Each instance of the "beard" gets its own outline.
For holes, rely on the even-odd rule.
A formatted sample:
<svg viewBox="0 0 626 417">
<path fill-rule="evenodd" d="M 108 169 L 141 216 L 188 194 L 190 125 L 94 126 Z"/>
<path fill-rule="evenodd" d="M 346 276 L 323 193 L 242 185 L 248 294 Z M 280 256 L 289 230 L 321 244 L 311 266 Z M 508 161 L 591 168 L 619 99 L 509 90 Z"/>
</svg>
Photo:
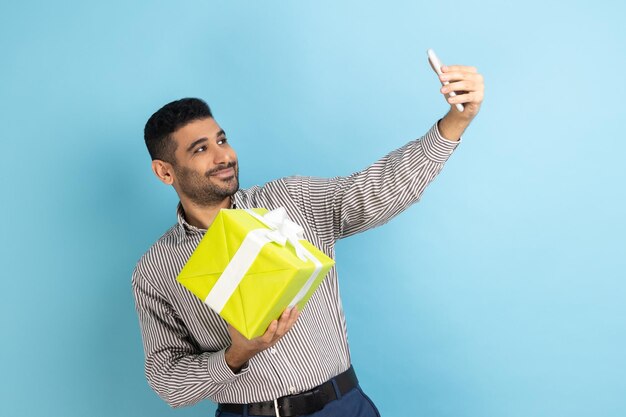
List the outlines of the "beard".
<svg viewBox="0 0 626 417">
<path fill-rule="evenodd" d="M 216 167 L 207 171 L 203 174 L 186 167 L 180 167 L 174 169 L 177 178 L 180 191 L 192 201 L 199 206 L 210 206 L 218 203 L 222 201 L 226 198 L 235 194 L 239 190 L 238 169 L 238 162 L 230 162 L 229 164 Z M 232 177 L 225 179 L 218 178 L 212 176 L 215 172 L 232 167 L 236 173 Z"/>
</svg>

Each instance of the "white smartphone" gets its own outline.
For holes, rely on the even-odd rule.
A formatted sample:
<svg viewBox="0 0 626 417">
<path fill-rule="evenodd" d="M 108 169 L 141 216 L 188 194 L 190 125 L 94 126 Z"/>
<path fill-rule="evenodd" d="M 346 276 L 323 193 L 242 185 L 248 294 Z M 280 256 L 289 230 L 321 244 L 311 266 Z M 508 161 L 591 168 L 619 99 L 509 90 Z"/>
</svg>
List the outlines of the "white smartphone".
<svg viewBox="0 0 626 417">
<path fill-rule="evenodd" d="M 439 75 L 443 74 L 442 73 L 441 68 L 443 64 L 441 62 L 433 50 L 434 49 L 428 49 L 427 52 L 429 62 L 434 71 Z M 455 106 L 458 111 L 463 112 L 464 108 L 463 104 L 457 103 Z M 453 97 L 457 94 L 453 91 L 448 94 L 451 97 Z M 450 83 L 447 81 L 443 82 L 442 81 L 442 85 L 447 85 Z"/>
</svg>

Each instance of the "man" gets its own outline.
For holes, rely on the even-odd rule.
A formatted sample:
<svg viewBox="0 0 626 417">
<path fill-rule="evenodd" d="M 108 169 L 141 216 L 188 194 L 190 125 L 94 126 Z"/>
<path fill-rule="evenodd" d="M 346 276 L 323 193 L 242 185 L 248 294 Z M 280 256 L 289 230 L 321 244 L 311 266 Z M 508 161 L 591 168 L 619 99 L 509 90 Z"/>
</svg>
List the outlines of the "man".
<svg viewBox="0 0 626 417">
<path fill-rule="evenodd" d="M 368 168 L 349 176 L 326 179 L 307 177 L 286 177 L 244 190 L 239 189 L 237 156 L 207 105 L 199 99 L 184 99 L 167 104 L 150 117 L 145 128 L 145 141 L 152 159 L 152 169 L 160 181 L 175 188 L 180 200 L 177 210 L 178 221 L 142 256 L 133 272 L 132 282 L 146 356 L 145 368 L 148 381 L 152 388 L 173 407 L 189 405 L 207 398 L 219 404 L 216 415 L 349 416 L 377 416 L 378 410 L 360 388 L 350 361 L 345 320 L 339 295 L 336 269 L 332 269 L 302 311 L 286 310 L 278 320 L 273 321 L 263 336 L 249 341 L 176 281 L 177 276 L 221 208 L 285 207 L 292 220 L 304 227 L 305 237 L 333 259 L 336 240 L 385 223 L 419 199 L 426 186 L 433 180 L 458 144 L 462 134 L 479 111 L 484 91 L 482 76 L 473 67 L 451 66 L 443 68 L 441 80 L 451 82 L 440 90 L 451 105 L 449 112 L 422 137 L 390 153 Z M 466 109 L 460 113 L 454 106 L 461 102 Z M 447 96 L 453 90 L 457 97 Z"/>
</svg>

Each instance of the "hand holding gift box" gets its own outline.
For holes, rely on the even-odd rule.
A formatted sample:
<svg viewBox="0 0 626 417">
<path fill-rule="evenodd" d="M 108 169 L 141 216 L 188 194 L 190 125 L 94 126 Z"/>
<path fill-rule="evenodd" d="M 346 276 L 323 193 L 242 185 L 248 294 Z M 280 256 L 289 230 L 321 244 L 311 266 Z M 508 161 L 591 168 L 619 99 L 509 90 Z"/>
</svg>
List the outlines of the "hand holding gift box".
<svg viewBox="0 0 626 417">
<path fill-rule="evenodd" d="M 213 309 L 246 338 L 251 339 L 263 335 L 269 324 L 280 316 L 286 308 L 296 305 L 301 310 L 334 264 L 333 260 L 303 238 L 303 228 L 289 219 L 285 209 L 281 207 L 272 211 L 264 209 L 224 209 L 220 211 L 214 221 L 176 279 Z"/>
</svg>

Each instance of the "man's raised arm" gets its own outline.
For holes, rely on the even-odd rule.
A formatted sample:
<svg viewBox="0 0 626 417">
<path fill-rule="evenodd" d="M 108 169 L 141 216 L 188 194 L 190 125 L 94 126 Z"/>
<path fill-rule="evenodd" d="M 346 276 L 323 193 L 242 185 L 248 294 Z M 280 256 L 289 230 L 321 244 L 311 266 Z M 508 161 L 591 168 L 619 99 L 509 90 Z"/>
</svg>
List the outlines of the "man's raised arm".
<svg viewBox="0 0 626 417">
<path fill-rule="evenodd" d="M 331 242 L 383 224 L 419 200 L 426 187 L 436 176 L 459 143 L 462 134 L 479 111 L 484 92 L 483 78 L 473 67 L 459 66 L 443 66 L 441 80 L 451 82 L 439 90 L 444 96 L 451 91 L 456 92 L 457 96 L 446 98 L 451 107 L 449 112 L 423 136 L 388 154 L 367 168 L 350 176 L 327 179 L 308 177 L 292 177 L 284 179 L 287 188 L 307 217 L 313 220 L 318 235 L 324 240 Z M 464 103 L 465 110 L 460 113 L 454 106 L 458 103 Z"/>
</svg>

